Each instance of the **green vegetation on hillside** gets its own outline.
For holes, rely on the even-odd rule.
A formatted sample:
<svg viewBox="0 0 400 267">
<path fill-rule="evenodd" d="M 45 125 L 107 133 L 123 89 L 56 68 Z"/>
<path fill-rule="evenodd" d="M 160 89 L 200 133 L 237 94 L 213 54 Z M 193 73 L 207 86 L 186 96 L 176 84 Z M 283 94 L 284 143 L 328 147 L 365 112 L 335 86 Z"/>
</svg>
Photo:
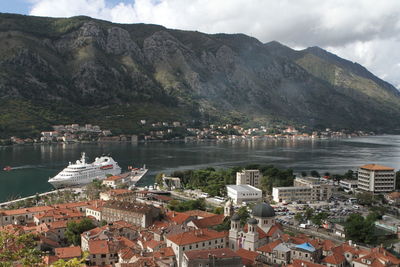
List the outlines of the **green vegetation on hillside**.
<svg viewBox="0 0 400 267">
<path fill-rule="evenodd" d="M 85 218 L 78 222 L 72 221 L 71 221 L 67 223 L 67 228 L 65 232 L 65 236 L 69 244 L 72 244 L 76 246 L 81 244 L 81 235 L 82 233 L 92 229 L 96 227 L 95 226 L 91 220 L 87 218 Z"/>
<path fill-rule="evenodd" d="M 117 134 L 124 133 L 133 134 L 147 131 L 137 123 L 142 119 L 149 121 L 156 120 L 213 123 L 230 123 L 247 125 L 276 123 L 305 125 L 316 130 L 326 128 L 354 130 L 370 130 L 378 132 L 391 132 L 400 131 L 396 117 L 400 116 L 400 95 L 394 87 L 376 77 L 361 66 L 339 58 L 321 49 L 306 49 L 302 51 L 295 51 L 276 42 L 266 45 L 251 37 L 241 34 L 218 34 L 212 35 L 196 32 L 173 30 L 156 25 L 134 24 L 116 24 L 87 17 L 57 18 L 34 17 L 0 13 L 0 138 L 7 138 L 14 135 L 20 137 L 37 137 L 40 131 L 47 130 L 54 124 L 83 123 L 97 124 Z"/>
<path fill-rule="evenodd" d="M 6 231 L 0 231 L 0 242 L 1 246 L 0 253 L 0 266 L 10 267 L 18 264 L 25 266 L 36 266 L 42 263 L 42 259 L 43 253 L 37 249 L 37 237 L 32 234 L 14 234 L 10 232 Z"/>
<path fill-rule="evenodd" d="M 360 242 L 368 244 L 374 243 L 375 239 L 374 233 L 375 229 L 374 223 L 378 216 L 374 213 L 370 213 L 365 219 L 361 214 L 355 213 L 350 215 L 346 221 L 345 225 L 345 229 L 346 239 L 351 240 L 356 242 Z"/>
<path fill-rule="evenodd" d="M 236 173 L 244 169 L 259 169 L 262 175 L 261 186 L 264 192 L 271 194 L 272 190 L 272 187 L 293 185 L 293 181 L 294 177 L 292 169 L 282 170 L 277 168 L 272 165 L 265 165 L 253 164 L 245 167 L 235 167 L 224 169 L 215 169 L 211 167 L 204 169 L 180 171 L 176 171 L 171 174 L 172 176 L 181 178 L 181 182 L 186 189 L 199 189 L 207 193 L 211 196 L 226 196 L 226 185 L 232 184 L 236 184 Z"/>
</svg>

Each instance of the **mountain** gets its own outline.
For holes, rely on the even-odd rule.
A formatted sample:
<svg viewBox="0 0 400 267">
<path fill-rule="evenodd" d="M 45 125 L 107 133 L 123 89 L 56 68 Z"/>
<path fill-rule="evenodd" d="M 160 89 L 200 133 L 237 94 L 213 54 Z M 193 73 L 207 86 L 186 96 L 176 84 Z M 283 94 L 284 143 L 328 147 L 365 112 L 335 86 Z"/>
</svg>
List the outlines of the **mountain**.
<svg viewBox="0 0 400 267">
<path fill-rule="evenodd" d="M 379 132 L 392 132 L 399 129 L 400 95 L 396 88 L 375 76 L 359 64 L 348 61 L 317 47 L 296 51 L 277 42 L 263 43 L 254 38 L 241 34 L 208 34 L 192 31 L 171 30 L 158 25 L 136 24 L 116 24 L 87 17 L 57 18 L 34 17 L 10 14 L 0 14 L 0 137 L 13 135 L 26 136 L 35 134 L 55 124 L 76 122 L 98 124 L 105 128 L 110 128 L 116 133 L 144 131 L 137 125 L 140 119 L 160 121 L 164 120 L 199 121 L 218 123 L 228 122 L 245 124 L 258 123 L 290 123 L 317 128 L 338 128 L 372 130 Z"/>
</svg>

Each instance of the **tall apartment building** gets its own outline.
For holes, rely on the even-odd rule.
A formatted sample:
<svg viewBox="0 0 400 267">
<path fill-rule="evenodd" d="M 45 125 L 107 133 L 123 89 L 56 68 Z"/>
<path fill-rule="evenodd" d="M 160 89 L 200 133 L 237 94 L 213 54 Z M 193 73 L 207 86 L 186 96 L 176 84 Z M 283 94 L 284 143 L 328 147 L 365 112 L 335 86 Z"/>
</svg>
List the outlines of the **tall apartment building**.
<svg viewBox="0 0 400 267">
<path fill-rule="evenodd" d="M 237 172 L 236 175 L 236 185 L 250 185 L 259 188 L 260 186 L 261 175 L 259 170 L 244 170 L 240 172 Z"/>
<path fill-rule="evenodd" d="M 390 192 L 395 190 L 395 175 L 394 168 L 384 166 L 375 164 L 367 164 L 359 167 L 358 172 L 358 190 L 369 191 L 375 193 L 379 193 Z"/>
</svg>

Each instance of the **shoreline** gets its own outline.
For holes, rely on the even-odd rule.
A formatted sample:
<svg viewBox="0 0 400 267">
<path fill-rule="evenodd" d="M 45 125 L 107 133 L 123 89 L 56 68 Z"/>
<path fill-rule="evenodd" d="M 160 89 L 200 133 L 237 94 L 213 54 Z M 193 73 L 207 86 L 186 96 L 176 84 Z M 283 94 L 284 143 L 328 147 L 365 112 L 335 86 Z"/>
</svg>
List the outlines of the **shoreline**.
<svg viewBox="0 0 400 267">
<path fill-rule="evenodd" d="M 251 141 L 249 142 L 258 141 L 283 141 L 287 142 L 300 141 L 319 141 L 332 140 L 349 139 L 363 137 L 393 135 L 397 134 L 380 134 L 378 135 L 370 135 L 348 136 L 321 137 L 316 138 L 308 137 L 295 138 L 277 137 L 241 137 L 235 138 L 211 139 L 193 139 L 189 140 L 183 139 L 176 139 L 154 140 L 140 140 L 136 142 L 128 141 L 87 141 L 65 142 L 37 142 L 21 144 L 0 145 L 0 148 L 27 146 L 57 145 L 65 145 L 88 144 L 134 144 L 132 145 L 151 143 L 187 143 L 210 142 L 244 142 Z"/>
</svg>

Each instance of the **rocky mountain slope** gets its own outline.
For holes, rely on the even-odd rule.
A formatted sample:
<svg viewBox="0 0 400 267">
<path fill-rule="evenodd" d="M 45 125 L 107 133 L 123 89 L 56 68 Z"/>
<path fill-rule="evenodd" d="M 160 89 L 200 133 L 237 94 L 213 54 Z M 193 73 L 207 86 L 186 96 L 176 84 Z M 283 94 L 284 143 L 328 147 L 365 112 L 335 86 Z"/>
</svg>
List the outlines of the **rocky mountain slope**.
<svg viewBox="0 0 400 267">
<path fill-rule="evenodd" d="M 115 24 L 86 17 L 75 17 L 67 19 L 44 18 L 7 14 L 0 14 L 0 136 L 33 134 L 56 123 L 97 123 L 118 132 L 138 132 L 137 121 L 141 119 L 156 120 L 197 120 L 211 122 L 281 122 L 318 127 L 363 129 L 388 132 L 399 129 L 400 95 L 396 88 L 375 76 L 362 66 L 340 58 L 316 47 L 295 51 L 277 42 L 262 43 L 254 38 L 240 34 L 211 34 L 167 29 L 161 26 L 140 24 Z"/>
</svg>

